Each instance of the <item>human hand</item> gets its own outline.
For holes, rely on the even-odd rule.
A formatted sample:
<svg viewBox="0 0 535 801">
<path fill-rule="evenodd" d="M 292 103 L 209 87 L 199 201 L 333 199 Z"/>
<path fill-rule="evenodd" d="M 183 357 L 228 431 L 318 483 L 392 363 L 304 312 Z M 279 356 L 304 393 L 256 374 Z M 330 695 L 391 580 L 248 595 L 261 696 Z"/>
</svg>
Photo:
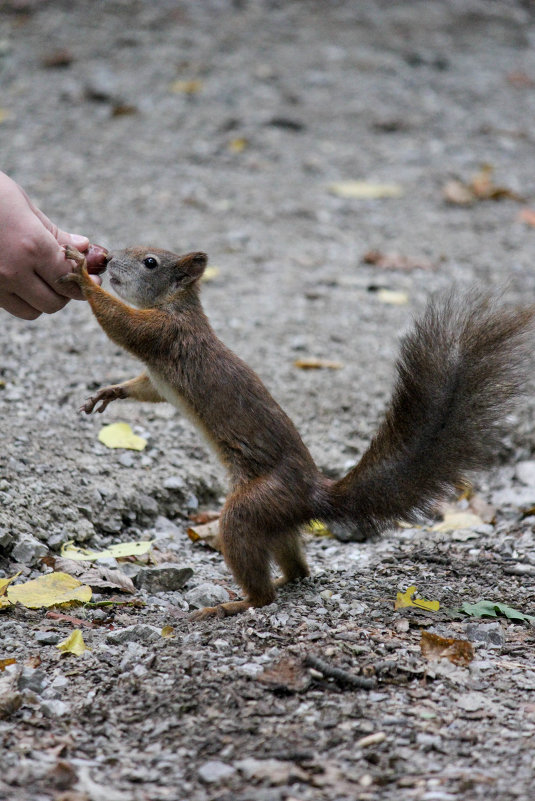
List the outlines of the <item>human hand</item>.
<svg viewBox="0 0 535 801">
<path fill-rule="evenodd" d="M 57 279 L 70 271 L 72 264 L 65 260 L 63 245 L 70 245 L 83 252 L 87 250 L 90 242 L 86 237 L 62 231 L 47 218 L 30 200 L 24 191 L 4 173 L 0 173 L 0 307 L 17 317 L 28 320 L 36 319 L 42 312 L 52 314 L 64 307 L 71 298 L 84 299 L 81 292 L 75 284 L 58 284 Z M 93 280 L 100 284 L 100 278 L 92 276 Z"/>
</svg>

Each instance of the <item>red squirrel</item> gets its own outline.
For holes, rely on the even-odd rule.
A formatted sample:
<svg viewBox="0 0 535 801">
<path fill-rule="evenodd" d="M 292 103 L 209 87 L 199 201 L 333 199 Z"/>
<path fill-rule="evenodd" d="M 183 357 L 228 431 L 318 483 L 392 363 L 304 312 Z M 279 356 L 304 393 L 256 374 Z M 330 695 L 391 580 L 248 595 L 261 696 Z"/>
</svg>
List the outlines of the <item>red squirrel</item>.
<svg viewBox="0 0 535 801">
<path fill-rule="evenodd" d="M 180 256 L 163 250 L 137 247 L 107 255 L 107 271 L 112 287 L 126 303 L 95 284 L 89 277 L 84 256 L 68 247 L 65 255 L 76 263 L 75 270 L 59 280 L 76 282 L 108 337 L 145 363 L 145 371 L 129 381 L 101 389 L 81 407 L 87 413 L 104 410 L 111 401 L 124 398 L 153 402 L 167 401 L 184 411 L 209 441 L 227 469 L 231 488 L 220 517 L 220 535 L 224 557 L 246 597 L 195 612 L 196 619 L 233 614 L 272 603 L 278 586 L 309 575 L 299 528 L 311 519 L 358 528 L 361 539 L 371 537 L 402 520 L 414 523 L 463 483 L 468 472 L 489 466 L 498 447 L 505 416 L 522 390 L 527 356 L 527 336 L 535 317 L 535 306 L 509 310 L 475 294 L 456 299 L 451 294 L 439 303 L 433 300 L 402 342 L 393 394 L 383 421 L 359 463 L 338 481 L 321 474 L 295 427 L 252 370 L 219 340 L 202 310 L 198 285 L 208 260 L 202 251 Z M 273 582 L 270 570 L 272 560 L 280 566 L 282 577 Z"/>
</svg>

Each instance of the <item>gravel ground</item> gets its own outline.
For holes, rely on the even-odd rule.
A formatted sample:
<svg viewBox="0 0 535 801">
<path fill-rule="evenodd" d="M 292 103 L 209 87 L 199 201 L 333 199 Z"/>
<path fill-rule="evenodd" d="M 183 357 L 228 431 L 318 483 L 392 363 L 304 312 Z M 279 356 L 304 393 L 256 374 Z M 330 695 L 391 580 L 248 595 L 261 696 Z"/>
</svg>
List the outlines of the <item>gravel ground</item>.
<svg viewBox="0 0 535 801">
<path fill-rule="evenodd" d="M 55 610 L 17 608 L 0 612 L 0 658 L 17 660 L 0 673 L 0 798 L 12 801 L 239 801 L 532 799 L 535 768 L 535 670 L 533 625 L 506 619 L 470 620 L 457 609 L 486 598 L 535 615 L 535 402 L 533 393 L 521 404 L 495 470 L 474 482 L 479 523 L 449 531 L 405 528 L 363 545 L 306 534 L 312 578 L 280 592 L 276 604 L 235 618 L 192 624 L 187 612 L 207 600 L 238 593 L 219 553 L 188 539 L 189 516 L 221 508 L 226 479 L 190 425 L 170 408 L 123 402 L 95 418 L 80 417 L 76 409 L 96 387 L 134 376 L 137 364 L 105 338 L 85 305 L 73 302 L 60 314 L 29 323 L 1 315 L 0 578 L 21 571 L 20 581 L 69 565 L 59 560 L 61 545 L 69 540 L 97 550 L 122 541 L 155 539 L 151 556 L 119 563 L 109 556 L 95 564 L 100 574 L 118 568 L 136 582 L 133 595 L 94 585 L 93 601 L 111 604 Z M 14 0 L 2 4 L 0 23 L 0 147 L 3 168 L 61 225 L 113 249 L 143 242 L 180 251 L 206 249 L 219 272 L 204 287 L 205 306 L 220 336 L 255 368 L 294 420 L 322 469 L 338 476 L 362 454 L 388 398 L 398 338 L 429 293 L 452 285 L 502 286 L 512 302 L 535 298 L 535 231 L 518 214 L 534 203 L 535 8 L 531 2 L 467 0 L 416 2 L 280 2 L 261 0 L 58 2 Z M 504 197 L 460 205 L 445 203 L 442 188 L 453 179 L 467 180 L 488 163 Z M 474 659 L 467 665 L 423 658 L 420 630 L 473 642 Z M 149 442 L 143 452 L 108 449 L 96 439 L 103 423 L 125 420 Z M 364 200 L 333 195 L 328 186 L 348 179 L 401 185 L 402 197 Z M 441 605 L 439 612 L 394 608 L 395 595 L 412 586 Z M 362 261 L 369 250 L 401 254 L 413 269 L 387 269 Z M 89 649 L 80 656 L 60 653 L 55 645 L 79 627 Z M 342 362 L 341 370 L 297 370 L 293 361 L 311 357 Z"/>
</svg>

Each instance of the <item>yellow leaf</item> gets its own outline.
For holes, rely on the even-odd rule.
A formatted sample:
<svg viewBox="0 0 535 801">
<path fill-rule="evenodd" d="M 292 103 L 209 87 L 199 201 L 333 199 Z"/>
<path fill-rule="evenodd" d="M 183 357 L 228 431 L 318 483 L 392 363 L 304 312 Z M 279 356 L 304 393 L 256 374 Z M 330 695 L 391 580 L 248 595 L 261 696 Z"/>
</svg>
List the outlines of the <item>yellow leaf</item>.
<svg viewBox="0 0 535 801">
<path fill-rule="evenodd" d="M 174 93 L 192 95 L 198 93 L 203 87 L 203 81 L 198 79 L 191 79 L 189 80 L 177 80 L 171 83 L 170 87 L 170 91 Z"/>
<path fill-rule="evenodd" d="M 434 525 L 431 530 L 438 532 L 445 532 L 454 531 L 462 529 L 473 529 L 483 524 L 483 520 L 477 515 L 470 512 L 449 512 L 444 515 L 443 521 Z"/>
<path fill-rule="evenodd" d="M 7 667 L 13 664 L 16 664 L 16 658 L 3 658 L 5 659 L 0 659 L 0 671 L 4 671 L 6 667 Z"/>
<path fill-rule="evenodd" d="M 61 552 L 61 556 L 76 560 L 86 560 L 90 561 L 106 557 L 122 558 L 130 556 L 139 556 L 148 553 L 151 549 L 153 540 L 137 541 L 119 543 L 111 546 L 101 551 L 96 551 L 75 546 L 72 541 L 66 542 L 62 547 Z"/>
<path fill-rule="evenodd" d="M 395 305 L 403 305 L 407 304 L 409 298 L 407 293 L 403 291 L 398 291 L 381 288 L 377 292 L 377 296 L 380 301 L 386 304 Z"/>
<path fill-rule="evenodd" d="M 299 359 L 294 362 L 294 366 L 304 370 L 315 369 L 340 369 L 344 367 L 343 363 L 335 361 L 331 361 L 318 358 L 306 358 L 302 359 Z"/>
<path fill-rule="evenodd" d="M 242 152 L 248 147 L 249 143 L 247 139 L 242 137 L 240 137 L 231 140 L 228 144 L 228 150 L 233 153 L 237 154 Z"/>
<path fill-rule="evenodd" d="M 67 638 L 56 645 L 59 650 L 65 653 L 71 653 L 77 656 L 81 655 L 87 648 L 87 647 L 83 639 L 82 633 L 80 629 L 75 629 Z"/>
<path fill-rule="evenodd" d="M 349 180 L 330 183 L 328 189 L 330 193 L 342 198 L 365 199 L 393 198 L 402 196 L 404 193 L 403 187 L 395 183 L 374 183 L 363 181 Z"/>
<path fill-rule="evenodd" d="M 134 434 L 129 424 L 125 422 L 116 422 L 103 427 L 99 432 L 98 439 L 107 447 L 111 449 L 116 448 L 121 448 L 142 451 L 146 446 L 146 440 Z"/>
<path fill-rule="evenodd" d="M 438 611 L 440 607 L 439 601 L 429 601 L 424 599 L 416 598 L 417 587 L 413 585 L 407 588 L 406 593 L 398 593 L 395 604 L 395 610 L 407 607 L 415 607 L 433 611 Z"/>
<path fill-rule="evenodd" d="M 332 533 L 327 526 L 318 520 L 311 520 L 306 527 L 310 533 L 316 536 L 323 537 L 333 537 Z"/>
<path fill-rule="evenodd" d="M 208 266 L 205 270 L 201 279 L 203 281 L 210 281 L 216 278 L 220 273 L 220 269 L 215 266 Z"/>
<path fill-rule="evenodd" d="M 8 585 L 21 575 L 21 571 L 18 572 L 11 577 L 6 579 L 0 579 L 0 597 L 6 596 L 7 590 Z"/>
<path fill-rule="evenodd" d="M 162 638 L 172 638 L 175 636 L 174 631 L 174 627 L 169 625 L 162 627 L 161 634 Z"/>
<path fill-rule="evenodd" d="M 60 572 L 54 572 L 18 585 L 10 586 L 7 591 L 8 598 L 11 603 L 19 602 L 25 607 L 34 609 L 68 603 L 75 601 L 82 602 L 90 601 L 92 594 L 91 588 L 68 574 Z"/>
<path fill-rule="evenodd" d="M 192 542 L 199 542 L 209 547 L 214 550 L 221 551 L 221 544 L 219 534 L 219 522 L 217 519 L 205 524 L 200 524 L 187 528 L 187 534 Z"/>
</svg>

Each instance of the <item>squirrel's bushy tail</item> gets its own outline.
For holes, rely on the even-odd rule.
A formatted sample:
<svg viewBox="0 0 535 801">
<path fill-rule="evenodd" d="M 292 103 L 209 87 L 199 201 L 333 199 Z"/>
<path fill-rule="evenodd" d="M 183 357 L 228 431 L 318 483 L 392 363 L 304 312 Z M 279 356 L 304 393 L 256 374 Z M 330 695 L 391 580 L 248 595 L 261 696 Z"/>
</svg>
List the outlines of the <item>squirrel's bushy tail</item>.
<svg viewBox="0 0 535 801">
<path fill-rule="evenodd" d="M 331 521 L 357 528 L 354 534 L 340 538 L 363 539 L 378 533 L 399 521 L 415 522 L 431 512 L 438 501 L 449 495 L 465 481 L 467 473 L 488 467 L 496 456 L 508 412 L 524 389 L 529 355 L 529 332 L 533 333 L 535 307 L 506 309 L 493 299 L 474 293 L 457 298 L 452 294 L 440 301 L 431 301 L 422 317 L 402 341 L 393 396 L 379 429 L 361 460 L 349 473 L 330 488 Z"/>
</svg>

